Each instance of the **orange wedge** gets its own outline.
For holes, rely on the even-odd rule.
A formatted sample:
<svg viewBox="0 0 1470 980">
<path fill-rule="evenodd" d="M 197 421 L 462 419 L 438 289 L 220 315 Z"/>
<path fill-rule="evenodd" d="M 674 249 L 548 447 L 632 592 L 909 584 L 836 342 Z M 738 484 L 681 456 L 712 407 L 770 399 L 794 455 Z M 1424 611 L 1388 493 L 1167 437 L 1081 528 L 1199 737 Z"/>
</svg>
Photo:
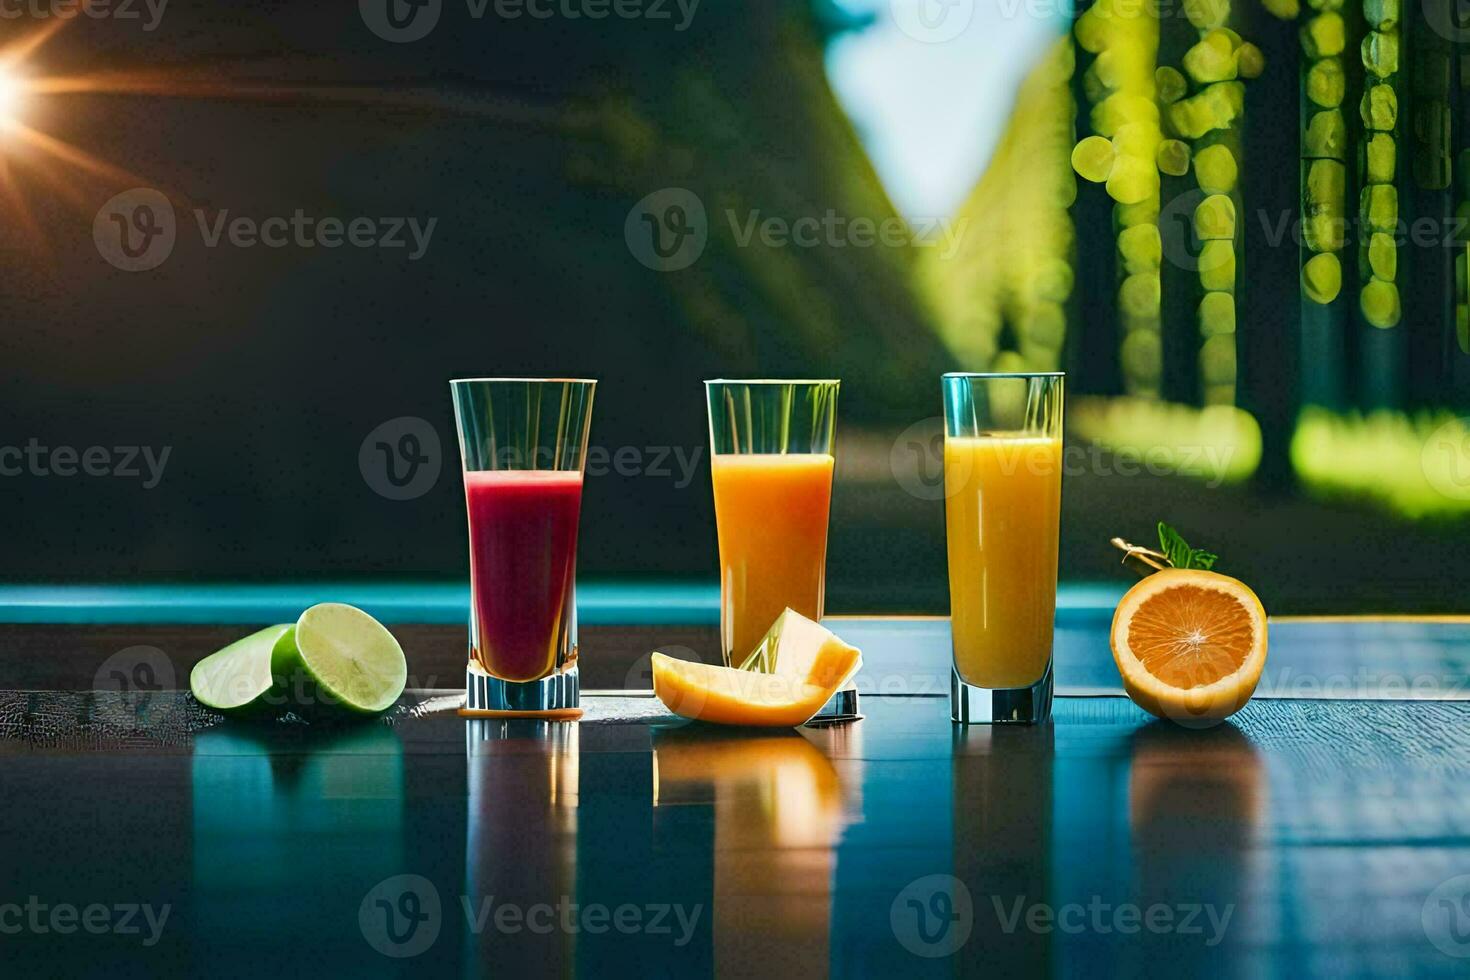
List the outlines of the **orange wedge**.
<svg viewBox="0 0 1470 980">
<path fill-rule="evenodd" d="M 810 684 L 825 685 L 834 674 L 846 671 L 851 660 L 846 651 L 859 656 L 859 652 L 820 624 L 788 607 L 780 615 L 757 647 L 739 666 L 744 670 L 796 677 Z"/>
<path fill-rule="evenodd" d="M 652 655 L 652 677 L 655 695 L 672 711 L 682 717 L 721 724 L 766 727 L 796 727 L 811 719 L 826 702 L 858 669 L 862 661 L 857 649 L 844 644 L 823 647 L 820 663 L 812 664 L 809 676 L 773 674 L 674 659 L 656 652 Z M 821 677 L 822 683 L 810 683 L 806 677 Z"/>
<path fill-rule="evenodd" d="M 1111 648 L 1127 693 L 1138 705 L 1154 715 L 1188 725 L 1218 722 L 1242 708 L 1256 689 L 1268 652 L 1266 611 L 1251 589 L 1236 579 L 1205 570 L 1168 569 L 1145 577 L 1124 596 L 1116 611 L 1111 630 Z"/>
</svg>

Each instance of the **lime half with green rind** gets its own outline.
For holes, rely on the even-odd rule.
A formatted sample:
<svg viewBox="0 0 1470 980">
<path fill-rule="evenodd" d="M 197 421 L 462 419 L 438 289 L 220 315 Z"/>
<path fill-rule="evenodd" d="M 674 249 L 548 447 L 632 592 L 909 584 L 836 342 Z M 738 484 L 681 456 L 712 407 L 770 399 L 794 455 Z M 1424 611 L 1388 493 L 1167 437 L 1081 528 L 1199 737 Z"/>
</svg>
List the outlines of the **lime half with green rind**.
<svg viewBox="0 0 1470 980">
<path fill-rule="evenodd" d="M 289 643 L 276 645 L 272 658 L 272 672 L 277 687 L 287 694 L 286 705 L 309 712 L 324 706 L 339 707 L 353 713 L 376 714 L 392 706 L 403 692 L 407 680 L 406 662 L 399 642 L 387 628 L 363 610 L 343 603 L 323 603 L 308 608 L 297 621 Z"/>
<path fill-rule="evenodd" d="M 196 699 L 204 706 L 227 713 L 247 713 L 265 704 L 273 683 L 272 660 L 277 647 L 294 648 L 291 637 L 294 627 L 291 623 L 267 627 L 240 639 L 199 661 L 190 672 L 190 688 Z"/>
</svg>

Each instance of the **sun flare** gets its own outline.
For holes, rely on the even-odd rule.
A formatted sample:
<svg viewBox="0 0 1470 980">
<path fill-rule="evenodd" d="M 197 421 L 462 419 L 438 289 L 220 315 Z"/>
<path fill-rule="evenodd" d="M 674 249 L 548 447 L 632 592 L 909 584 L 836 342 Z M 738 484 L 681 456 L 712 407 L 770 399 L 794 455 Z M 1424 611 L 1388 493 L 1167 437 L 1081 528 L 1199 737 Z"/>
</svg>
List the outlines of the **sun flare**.
<svg viewBox="0 0 1470 980">
<path fill-rule="evenodd" d="M 19 124 L 25 105 L 27 88 L 26 81 L 17 69 L 11 64 L 0 62 L 0 130 L 14 130 Z"/>
</svg>

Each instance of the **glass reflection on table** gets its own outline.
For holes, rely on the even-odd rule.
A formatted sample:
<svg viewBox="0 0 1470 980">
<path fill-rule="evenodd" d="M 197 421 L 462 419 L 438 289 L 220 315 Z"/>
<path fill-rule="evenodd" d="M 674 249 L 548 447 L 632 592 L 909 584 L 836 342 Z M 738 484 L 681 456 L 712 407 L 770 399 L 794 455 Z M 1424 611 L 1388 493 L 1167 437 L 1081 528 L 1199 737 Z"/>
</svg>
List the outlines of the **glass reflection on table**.
<svg viewBox="0 0 1470 980">
<path fill-rule="evenodd" d="M 563 907 L 578 903 L 577 854 L 579 788 L 579 727 L 576 723 L 529 720 L 470 719 L 465 722 L 468 770 L 468 815 L 466 853 L 467 920 L 479 918 L 477 927 L 465 929 L 466 961 L 501 975 L 569 975 L 575 970 L 578 934 L 559 925 Z M 518 910 L 506 929 L 497 927 L 495 916 L 502 907 Z"/>
<path fill-rule="evenodd" d="M 1050 722 L 1033 727 L 954 726 L 952 769 L 954 875 L 969 888 L 973 905 L 973 932 L 955 955 L 960 974 L 1048 976 L 1052 971 L 1050 935 L 1025 928 L 1008 929 L 1000 908 L 1012 915 L 1018 906 L 1044 905 L 1052 901 L 1051 859 L 1054 816 L 1053 783 L 1055 728 Z"/>
</svg>

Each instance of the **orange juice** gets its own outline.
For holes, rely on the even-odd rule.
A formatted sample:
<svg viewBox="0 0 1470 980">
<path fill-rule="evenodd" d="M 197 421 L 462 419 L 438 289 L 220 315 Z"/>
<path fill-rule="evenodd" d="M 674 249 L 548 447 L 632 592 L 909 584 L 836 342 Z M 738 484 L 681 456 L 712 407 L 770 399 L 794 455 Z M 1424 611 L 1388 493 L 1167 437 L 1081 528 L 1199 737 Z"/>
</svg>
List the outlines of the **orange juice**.
<svg viewBox="0 0 1470 980">
<path fill-rule="evenodd" d="M 820 619 L 823 609 L 826 545 L 834 461 L 831 454 L 719 454 L 712 456 L 712 476 L 721 567 L 721 617 L 722 651 L 727 664 L 738 665 L 757 645 L 786 606 L 812 619 Z"/>
<path fill-rule="evenodd" d="M 1060 440 L 1043 436 L 998 434 L 973 437 L 946 437 L 944 451 L 948 561 L 955 666 L 965 683 L 991 689 L 1026 688 L 1042 679 L 1052 650 L 1057 578 L 1059 514 L 1062 463 Z"/>
</svg>

